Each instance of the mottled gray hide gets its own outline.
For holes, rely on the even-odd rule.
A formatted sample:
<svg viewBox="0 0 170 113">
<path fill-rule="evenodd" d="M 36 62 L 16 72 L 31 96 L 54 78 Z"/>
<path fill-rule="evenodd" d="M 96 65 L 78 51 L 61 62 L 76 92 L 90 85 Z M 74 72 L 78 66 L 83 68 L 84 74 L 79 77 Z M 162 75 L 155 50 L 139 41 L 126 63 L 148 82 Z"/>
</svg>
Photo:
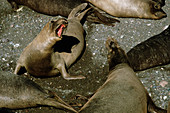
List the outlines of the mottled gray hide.
<svg viewBox="0 0 170 113">
<path fill-rule="evenodd" d="M 16 109 L 20 109 L 33 107 L 40 106 L 51 106 L 56 108 L 68 110 L 74 112 L 76 112 L 73 108 L 59 98 L 55 93 L 45 90 L 42 88 L 37 84 L 27 78 L 20 76 L 18 76 L 8 72 L 0 71 L 0 79 L 1 83 L 0 88 L 0 108 Z"/>
<path fill-rule="evenodd" d="M 128 58 L 132 67 L 135 71 L 139 71 L 143 70 L 157 66 L 168 64 L 170 63 L 170 25 L 169 27 L 159 34 L 152 37 L 141 43 L 137 45 L 133 48 L 127 53 Z"/>
<path fill-rule="evenodd" d="M 81 109 L 79 113 L 146 113 L 151 112 L 162 113 L 166 113 L 166 110 L 156 107 L 143 85 L 140 81 L 131 67 L 129 66 L 127 57 L 124 51 L 122 50 L 114 39 L 108 39 L 106 43 L 106 46 L 108 50 L 108 60 L 109 64 L 114 63 L 111 68 L 111 65 L 110 67 L 110 71 L 108 75 L 108 77 L 106 81 L 96 92 Z"/>
</svg>

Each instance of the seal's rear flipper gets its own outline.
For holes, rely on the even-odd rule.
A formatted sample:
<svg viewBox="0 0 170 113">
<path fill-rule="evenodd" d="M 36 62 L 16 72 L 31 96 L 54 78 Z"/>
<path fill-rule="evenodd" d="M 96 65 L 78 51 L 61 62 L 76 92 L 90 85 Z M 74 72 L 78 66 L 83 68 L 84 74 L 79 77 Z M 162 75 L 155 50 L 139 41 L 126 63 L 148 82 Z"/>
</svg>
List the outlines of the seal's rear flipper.
<svg viewBox="0 0 170 113">
<path fill-rule="evenodd" d="M 67 70 L 66 65 L 63 59 L 60 59 L 60 63 L 56 65 L 56 67 L 59 71 L 63 77 L 64 79 L 69 80 L 83 79 L 85 79 L 85 77 L 81 75 L 75 75 L 75 76 L 68 74 Z"/>
<path fill-rule="evenodd" d="M 113 38 L 108 38 L 106 42 L 106 47 L 108 50 L 108 54 L 107 58 L 108 56 L 109 70 L 110 70 L 116 66 L 117 65 L 122 63 L 126 63 L 129 64 L 129 62 L 126 54 L 124 50 L 118 45 L 117 41 Z"/>
<path fill-rule="evenodd" d="M 103 14 L 97 10 L 96 11 L 96 7 L 94 10 L 94 8 L 86 14 L 88 15 L 86 18 L 87 20 L 94 23 L 107 25 L 110 26 L 114 26 L 115 24 L 114 23 L 118 22 L 119 23 L 121 22 L 117 19 L 112 17 L 109 17 Z"/>
<path fill-rule="evenodd" d="M 44 90 L 46 91 L 47 94 L 48 92 L 49 97 L 47 97 L 38 103 L 40 105 L 50 106 L 61 109 L 64 109 L 68 111 L 73 111 L 71 112 L 77 113 L 77 111 L 73 109 L 70 105 L 65 102 L 54 92 L 48 90 Z"/>
</svg>

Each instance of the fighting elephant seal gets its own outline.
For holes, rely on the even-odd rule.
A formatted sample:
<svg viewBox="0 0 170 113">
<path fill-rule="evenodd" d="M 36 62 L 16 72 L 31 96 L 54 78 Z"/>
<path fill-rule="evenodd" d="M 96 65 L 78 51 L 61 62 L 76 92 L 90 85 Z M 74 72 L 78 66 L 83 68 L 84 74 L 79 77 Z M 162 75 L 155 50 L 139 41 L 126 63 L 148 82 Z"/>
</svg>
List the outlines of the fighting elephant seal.
<svg viewBox="0 0 170 113">
<path fill-rule="evenodd" d="M 46 90 L 45 90 L 42 88 L 37 84 L 27 78 L 26 78 L 22 76 L 18 76 L 14 74 L 8 72 L 0 71 L 0 79 L 1 83 L 0 88 L 0 108 L 16 109 L 20 109 L 33 107 L 42 106 L 51 106 L 56 108 L 68 110 L 73 112 L 77 112 L 71 106 L 66 103 L 61 99 L 53 92 Z"/>
<path fill-rule="evenodd" d="M 129 17 L 138 18 L 155 19 L 160 19 L 167 16 L 165 12 L 161 9 L 165 4 L 165 0 L 83 0 L 89 2 L 95 6 L 111 15 L 117 17 Z"/>
<path fill-rule="evenodd" d="M 81 75 L 73 76 L 72 76 L 67 73 L 67 69 L 80 57 L 84 49 L 85 42 L 84 35 L 84 30 L 80 21 L 89 9 L 89 8 L 85 10 L 87 3 L 85 3 L 80 5 L 73 9 L 71 13 L 69 15 L 67 21 L 63 18 L 59 19 L 55 21 L 51 21 L 45 25 L 45 26 L 37 36 L 23 51 L 20 56 L 20 57 L 17 62 L 17 65 L 14 72 L 16 74 L 21 74 L 20 71 L 23 67 L 24 68 L 31 74 L 38 77 L 43 77 L 54 76 L 58 74 L 60 72 L 64 79 L 70 80 L 71 79 L 84 79 L 85 77 Z"/>
<path fill-rule="evenodd" d="M 76 7 L 82 3 L 82 0 L 8 0 L 8 1 L 11 5 L 14 10 L 17 11 L 19 9 L 19 5 L 23 5 L 28 7 L 33 10 L 40 13 L 48 15 L 55 16 L 62 15 L 60 16 L 68 17 L 68 16 L 72 10 L 72 9 Z M 93 9 L 91 11 L 87 13 L 87 15 L 86 20 L 97 23 L 99 23 L 113 26 L 115 22 L 119 22 L 120 21 L 114 18 L 109 18 L 109 17 L 104 15 L 97 10 Z"/>
<path fill-rule="evenodd" d="M 168 64 L 170 63 L 170 25 L 169 27 L 159 34 L 152 37 L 143 42 L 142 42 L 131 49 L 127 54 L 129 60 L 132 67 L 135 71 L 139 71 L 154 67 L 156 66 Z"/>
<path fill-rule="evenodd" d="M 108 57 L 109 69 L 110 71 L 108 77 L 106 81 L 96 92 L 81 109 L 79 113 L 144 113 L 151 112 L 166 113 L 166 110 L 164 110 L 156 106 L 155 105 L 143 85 L 138 78 L 133 70 L 129 65 L 129 62 L 125 53 L 124 50 L 122 50 L 114 39 L 108 39 L 106 43 L 106 46 L 108 50 Z"/>
</svg>

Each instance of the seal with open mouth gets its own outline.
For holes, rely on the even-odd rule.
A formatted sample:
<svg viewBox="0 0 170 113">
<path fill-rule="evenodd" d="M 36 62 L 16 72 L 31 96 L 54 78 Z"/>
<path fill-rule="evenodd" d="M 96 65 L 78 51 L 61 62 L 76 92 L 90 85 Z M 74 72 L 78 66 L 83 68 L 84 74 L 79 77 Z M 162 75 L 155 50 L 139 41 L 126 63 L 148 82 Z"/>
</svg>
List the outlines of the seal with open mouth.
<svg viewBox="0 0 170 113">
<path fill-rule="evenodd" d="M 139 71 L 143 70 L 157 66 L 165 65 L 170 63 L 170 25 L 169 27 L 159 34 L 152 37 L 143 42 L 142 42 L 131 49 L 127 54 L 127 55 L 132 67 L 135 71 Z"/>
<path fill-rule="evenodd" d="M 89 8 L 85 10 L 87 3 L 83 3 L 72 10 L 72 11 L 69 15 L 67 20 L 63 18 L 53 21 L 51 21 L 45 25 L 45 26 L 37 36 L 23 51 L 18 60 L 17 65 L 14 72 L 16 74 L 21 74 L 25 71 L 21 71 L 25 68 L 27 72 L 37 77 L 45 77 L 54 76 L 58 74 L 60 72 L 63 77 L 63 78 L 68 80 L 73 79 L 84 79 L 85 77 L 81 75 L 73 76 L 69 75 L 67 71 L 68 68 L 81 56 L 84 49 L 85 44 L 84 40 L 84 30 L 81 23 L 80 22 L 86 13 L 90 8 Z"/>
<path fill-rule="evenodd" d="M 153 102 L 151 98 L 141 82 L 133 70 L 129 65 L 129 62 L 125 53 L 123 49 L 120 48 L 115 39 L 108 39 L 106 43 L 106 46 L 108 50 L 108 57 L 109 69 L 110 71 L 108 77 L 106 81 L 96 92 L 81 109 L 79 113 L 146 113 L 151 112 L 162 113 L 166 113 L 166 110 L 164 110 L 156 106 Z"/>
<path fill-rule="evenodd" d="M 83 0 L 91 3 L 95 6 L 111 15 L 117 17 L 127 17 L 138 18 L 155 19 L 160 19 L 167 16 L 165 12 L 162 10 L 162 6 L 166 5 L 165 4 L 165 0 Z"/>
<path fill-rule="evenodd" d="M 76 112 L 78 111 L 74 110 L 71 106 L 66 103 L 59 97 L 53 92 L 46 90 L 45 90 L 42 88 L 37 84 L 27 78 L 22 76 L 18 76 L 8 72 L 0 71 L 0 79 L 1 83 L 0 88 L 0 108 L 16 109 L 20 109 L 33 107 L 44 106 L 51 106 L 56 108 L 63 109 L 69 111 Z"/>
</svg>

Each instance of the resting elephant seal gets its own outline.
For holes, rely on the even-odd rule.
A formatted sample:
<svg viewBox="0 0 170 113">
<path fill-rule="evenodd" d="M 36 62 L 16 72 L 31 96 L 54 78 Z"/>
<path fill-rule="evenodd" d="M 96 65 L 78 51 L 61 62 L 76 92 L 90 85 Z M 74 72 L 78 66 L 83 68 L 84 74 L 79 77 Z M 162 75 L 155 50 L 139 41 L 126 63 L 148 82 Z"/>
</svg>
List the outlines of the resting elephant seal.
<svg viewBox="0 0 170 113">
<path fill-rule="evenodd" d="M 78 6 L 72 10 L 68 17 L 68 20 L 62 18 L 55 21 L 51 21 L 45 25 L 45 26 L 42 30 L 37 36 L 23 51 L 18 60 L 17 65 L 14 72 L 16 74 L 21 74 L 20 72 L 23 68 L 21 67 L 23 67 L 31 74 L 38 77 L 43 77 L 54 76 L 58 74 L 60 72 L 64 79 L 70 80 L 71 79 L 84 79 L 85 77 L 81 75 L 76 76 L 72 76 L 67 73 L 67 68 L 69 68 L 81 55 L 84 49 L 85 42 L 84 41 L 84 30 L 80 21 L 89 9 L 83 10 L 87 7 L 87 3 L 85 3 Z"/>
<path fill-rule="evenodd" d="M 133 48 L 127 53 L 128 58 L 131 64 L 131 65 L 135 71 L 139 71 L 150 68 L 161 65 L 169 64 L 170 62 L 170 25 L 168 28 L 159 34 L 152 37 L 141 43 L 137 45 Z"/>
<path fill-rule="evenodd" d="M 160 19 L 167 16 L 165 12 L 161 9 L 165 4 L 165 0 L 83 0 L 89 2 L 95 6 L 111 15 L 117 17 L 127 17 L 138 18 L 155 19 Z"/>
<path fill-rule="evenodd" d="M 67 104 L 54 93 L 50 91 L 45 90 L 42 88 L 37 84 L 27 78 L 20 76 L 18 76 L 8 72 L 0 71 L 0 79 L 1 83 L 0 88 L 0 108 L 16 109 L 20 109 L 33 107 L 40 106 L 51 106 L 56 108 L 68 110 L 73 112 L 77 112 L 72 107 Z"/>
<path fill-rule="evenodd" d="M 11 5 L 14 10 L 15 10 L 19 9 L 19 5 L 23 5 L 28 7 L 32 9 L 37 12 L 44 14 L 56 16 L 57 15 L 61 15 L 67 17 L 69 15 L 73 8 L 74 8 L 81 4 L 81 0 L 74 0 L 74 2 L 70 0 L 7 0 Z"/>
<path fill-rule="evenodd" d="M 122 50 L 114 39 L 108 39 L 106 43 L 106 46 L 108 50 L 108 60 L 110 72 L 106 81 L 96 92 L 81 109 L 79 113 L 146 113 L 154 111 L 155 112 L 160 113 L 166 113 L 166 110 L 156 107 L 143 85 L 138 78 L 133 70 L 129 65 L 129 62 L 125 53 L 124 50 Z"/>
<path fill-rule="evenodd" d="M 76 7 L 82 3 L 82 0 L 8 0 L 8 1 L 11 5 L 14 10 L 17 11 L 19 9 L 19 5 L 23 5 L 28 7 L 32 9 L 37 12 L 48 15 L 56 16 L 59 15 L 66 17 L 69 15 L 72 10 L 72 9 Z M 94 9 L 93 10 L 87 13 L 87 20 L 92 22 L 104 24 L 113 26 L 115 22 L 119 22 L 119 20 L 113 18 L 109 18 L 109 17 L 104 15 L 98 11 Z"/>
</svg>

